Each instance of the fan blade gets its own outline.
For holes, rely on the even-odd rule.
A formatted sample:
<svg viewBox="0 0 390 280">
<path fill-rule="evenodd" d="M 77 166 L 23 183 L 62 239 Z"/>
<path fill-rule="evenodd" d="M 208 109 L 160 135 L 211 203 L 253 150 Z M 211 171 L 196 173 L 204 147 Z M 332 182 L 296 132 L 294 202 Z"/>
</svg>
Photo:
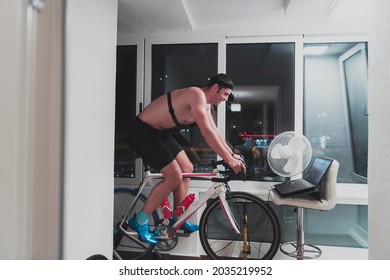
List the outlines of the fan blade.
<svg viewBox="0 0 390 280">
<path fill-rule="evenodd" d="M 279 142 L 278 145 L 277 143 L 271 151 L 271 157 L 275 159 L 281 159 L 281 157 L 279 153 L 279 151 L 282 146 Z"/>
<path fill-rule="evenodd" d="M 304 152 L 300 151 L 295 151 L 293 156 L 295 157 L 298 162 L 301 162 L 302 160 L 302 153 Z"/>
<path fill-rule="evenodd" d="M 294 151 L 304 150 L 306 147 L 306 145 L 304 141 L 301 137 L 295 136 L 289 140 L 288 144 L 293 150 Z"/>
<path fill-rule="evenodd" d="M 281 158 L 286 159 L 290 158 L 293 154 L 294 152 L 290 146 L 286 145 L 285 145 L 281 147 L 279 151 L 279 156 L 280 154 Z"/>
<path fill-rule="evenodd" d="M 290 173 L 296 169 L 298 164 L 298 163 L 297 159 L 293 156 L 289 158 L 286 164 L 283 168 L 284 171 L 288 173 Z"/>
</svg>

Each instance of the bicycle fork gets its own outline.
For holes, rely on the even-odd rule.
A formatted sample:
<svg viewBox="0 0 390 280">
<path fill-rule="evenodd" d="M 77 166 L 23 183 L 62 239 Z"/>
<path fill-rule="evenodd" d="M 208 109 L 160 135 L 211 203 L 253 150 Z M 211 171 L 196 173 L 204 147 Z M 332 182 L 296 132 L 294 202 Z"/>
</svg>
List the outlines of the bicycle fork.
<svg viewBox="0 0 390 280">
<path fill-rule="evenodd" d="M 223 211 L 229 222 L 232 227 L 236 233 L 237 234 L 241 234 L 239 227 L 238 229 L 238 224 L 234 218 L 230 208 L 227 202 L 226 197 L 226 186 L 224 186 L 224 190 L 225 189 L 223 192 L 219 192 L 219 201 L 222 207 Z"/>
</svg>

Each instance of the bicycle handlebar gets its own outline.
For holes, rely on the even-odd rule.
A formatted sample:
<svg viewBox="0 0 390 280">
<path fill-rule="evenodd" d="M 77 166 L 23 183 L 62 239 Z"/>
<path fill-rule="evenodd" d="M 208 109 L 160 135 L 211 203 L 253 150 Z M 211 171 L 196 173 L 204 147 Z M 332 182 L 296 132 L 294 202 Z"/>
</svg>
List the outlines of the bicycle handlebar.
<svg viewBox="0 0 390 280">
<path fill-rule="evenodd" d="M 211 164 L 214 169 L 218 169 L 219 173 L 221 174 L 225 174 L 228 176 L 222 177 L 216 177 L 211 179 L 211 181 L 215 182 L 219 182 L 226 183 L 231 180 L 236 178 L 245 181 L 245 175 L 242 171 L 237 174 L 235 174 L 228 164 L 223 160 L 213 161 L 215 160 L 211 161 Z M 219 171 L 218 166 L 221 165 L 226 169 L 224 170 L 220 170 Z"/>
</svg>

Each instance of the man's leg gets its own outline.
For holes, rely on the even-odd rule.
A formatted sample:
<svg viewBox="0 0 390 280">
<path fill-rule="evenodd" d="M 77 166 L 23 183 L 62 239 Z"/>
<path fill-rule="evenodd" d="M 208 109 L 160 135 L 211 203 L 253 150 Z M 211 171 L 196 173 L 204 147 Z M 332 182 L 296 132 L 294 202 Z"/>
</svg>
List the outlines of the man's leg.
<svg viewBox="0 0 390 280">
<path fill-rule="evenodd" d="M 149 226 L 149 218 L 153 211 L 157 209 L 160 205 L 163 200 L 181 183 L 182 177 L 180 168 L 175 159 L 174 161 L 169 164 L 162 169 L 161 172 L 165 178 L 153 187 L 143 208 L 137 215 L 129 220 L 129 224 L 131 228 L 137 231 L 141 240 L 150 244 L 156 245 L 158 241 L 150 231 Z"/>
<path fill-rule="evenodd" d="M 189 178 L 182 179 L 182 180 L 180 184 L 177 188 L 173 190 L 174 202 L 174 208 L 178 207 L 183 200 L 184 200 L 187 195 L 190 182 Z M 176 161 L 177 161 L 180 167 L 182 173 L 189 173 L 193 172 L 193 165 L 184 151 L 180 151 L 176 157 Z"/>
<path fill-rule="evenodd" d="M 190 182 L 190 178 L 187 178 L 183 179 L 179 186 L 173 191 L 174 201 L 174 209 L 180 205 L 187 195 Z M 189 173 L 193 172 L 193 166 L 187 155 L 184 151 L 180 151 L 176 157 L 176 161 L 177 161 L 181 169 L 182 173 Z M 183 229 L 187 232 L 191 233 L 198 230 L 200 226 L 193 224 L 192 224 L 186 221 L 181 228 L 182 229 Z M 177 220 L 178 218 L 174 213 L 173 216 L 173 222 Z"/>
<path fill-rule="evenodd" d="M 182 172 L 178 163 L 176 160 L 175 160 L 160 170 L 164 177 L 160 182 L 153 187 L 144 206 L 143 210 L 147 215 L 151 215 L 160 205 L 164 199 L 180 185 L 182 181 Z"/>
</svg>

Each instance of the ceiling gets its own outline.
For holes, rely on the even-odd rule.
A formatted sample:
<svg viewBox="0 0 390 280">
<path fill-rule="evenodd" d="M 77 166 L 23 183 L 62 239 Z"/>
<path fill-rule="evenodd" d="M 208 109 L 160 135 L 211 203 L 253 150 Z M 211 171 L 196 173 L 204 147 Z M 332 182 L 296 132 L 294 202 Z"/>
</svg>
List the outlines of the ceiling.
<svg viewBox="0 0 390 280">
<path fill-rule="evenodd" d="M 262 35 L 268 32 L 272 35 L 277 34 L 300 34 L 339 33 L 343 34 L 358 33 L 366 26 L 367 14 L 371 0 L 118 0 L 118 36 L 124 35 L 179 34 L 222 32 L 228 35 Z M 249 72 L 255 75 L 262 71 L 266 71 L 267 75 L 282 76 L 292 68 L 291 64 L 285 64 L 277 69 L 270 62 L 289 53 L 279 46 L 270 49 L 261 56 L 258 49 L 246 54 L 251 57 L 259 57 L 257 61 L 253 60 L 253 69 L 246 65 Z M 329 55 L 336 55 L 344 52 L 350 45 L 336 44 L 327 50 Z M 176 61 L 175 65 L 184 71 L 198 72 L 188 66 L 188 58 L 185 65 L 180 65 L 180 60 Z M 238 70 L 238 73 L 228 73 L 236 78 L 245 75 Z M 244 101 L 245 97 L 241 93 L 240 102 Z M 296 29 L 303 33 L 294 33 Z M 192 77 L 193 73 L 184 76 Z M 296 28 L 290 28 L 295 24 Z"/>
<path fill-rule="evenodd" d="M 238 31 L 258 29 L 283 23 L 283 28 L 287 30 L 291 24 L 300 24 L 308 29 L 315 23 L 328 26 L 337 21 L 340 30 L 340 23 L 347 23 L 351 21 L 359 23 L 365 18 L 370 0 L 119 0 L 118 9 L 118 34 L 127 34 L 131 35 L 144 34 L 193 33 L 199 32 Z"/>
</svg>

